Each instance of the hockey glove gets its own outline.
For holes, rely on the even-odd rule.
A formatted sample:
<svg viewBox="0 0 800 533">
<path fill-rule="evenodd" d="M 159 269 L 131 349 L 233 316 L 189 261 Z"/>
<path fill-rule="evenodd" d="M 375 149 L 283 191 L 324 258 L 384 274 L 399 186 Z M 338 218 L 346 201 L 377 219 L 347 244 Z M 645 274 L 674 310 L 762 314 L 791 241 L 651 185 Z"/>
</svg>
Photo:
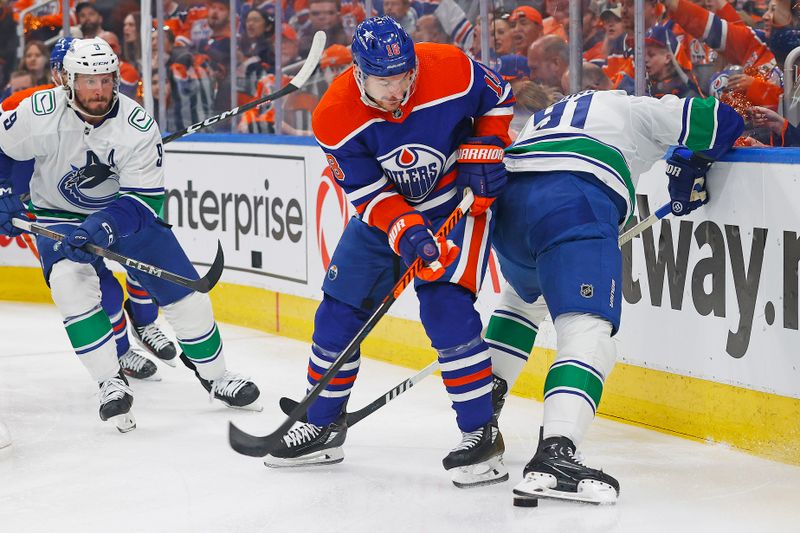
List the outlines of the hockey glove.
<svg viewBox="0 0 800 533">
<path fill-rule="evenodd" d="M 671 157 L 667 160 L 666 171 L 669 180 L 668 189 L 671 201 L 671 211 L 676 216 L 684 216 L 709 201 L 709 197 L 705 187 L 705 177 L 711 163 L 695 155 L 689 150 L 685 148 L 676 148 Z"/>
<path fill-rule="evenodd" d="M 93 244 L 103 248 L 107 248 L 116 242 L 118 233 L 117 224 L 112 216 L 102 211 L 98 211 L 87 217 L 81 225 L 66 234 L 66 238 L 59 248 L 67 259 L 80 263 L 90 263 L 96 260 L 97 256 L 84 249 L 84 244 Z"/>
<path fill-rule="evenodd" d="M 504 143 L 498 138 L 493 136 L 468 138 L 458 149 L 458 159 L 456 184 L 461 187 L 469 187 L 476 196 L 470 212 L 472 216 L 479 216 L 486 211 L 505 186 L 507 182 L 507 173 L 503 162 L 504 150 Z"/>
<path fill-rule="evenodd" d="M 24 232 L 12 225 L 11 218 L 27 218 L 27 212 L 24 205 L 18 196 L 14 194 L 10 189 L 4 189 L 0 188 L 0 233 L 12 237 L 16 237 Z"/>
<path fill-rule="evenodd" d="M 417 211 L 412 211 L 397 217 L 390 225 L 388 235 L 390 245 L 394 252 L 402 257 L 406 265 L 410 266 L 418 256 L 426 266 L 416 275 L 421 279 L 428 281 L 435 281 L 443 275 L 446 267 L 450 265 L 458 256 L 460 249 L 451 242 L 442 237 L 437 238 L 432 231 L 432 226 L 425 216 Z"/>
</svg>

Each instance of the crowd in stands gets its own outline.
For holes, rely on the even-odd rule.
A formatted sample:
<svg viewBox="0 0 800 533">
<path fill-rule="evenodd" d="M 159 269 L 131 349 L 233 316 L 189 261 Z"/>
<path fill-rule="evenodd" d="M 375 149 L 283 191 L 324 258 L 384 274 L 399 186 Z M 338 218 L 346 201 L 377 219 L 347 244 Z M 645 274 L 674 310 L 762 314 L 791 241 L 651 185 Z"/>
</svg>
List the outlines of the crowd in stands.
<svg viewBox="0 0 800 533">
<path fill-rule="evenodd" d="M 309 50 L 314 33 L 322 29 L 329 39 L 319 71 L 306 88 L 283 101 L 283 122 L 276 128 L 276 110 L 267 105 L 240 116 L 232 129 L 244 133 L 310 134 L 310 114 L 331 80 L 351 64 L 350 44 L 354 27 L 366 17 L 366 3 L 360 0 L 282 0 L 281 49 L 276 53 L 275 0 L 238 0 L 232 13 L 230 0 L 154 0 L 163 3 L 166 117 L 160 119 L 163 131 L 175 131 L 231 108 L 232 89 L 238 106 L 278 89 L 277 58 L 282 68 L 281 83 L 285 84 Z M 646 33 L 644 59 L 648 95 L 713 96 L 733 105 L 752 125 L 747 145 L 787 145 L 799 142 L 794 127 L 782 118 L 781 97 L 794 101 L 795 95 L 784 95 L 783 65 L 789 52 L 800 44 L 800 8 L 791 0 L 644 0 Z M 569 0 L 492 0 L 488 20 L 481 22 L 477 0 L 373 0 L 371 15 L 390 15 L 418 41 L 454 44 L 480 61 L 482 31 L 489 31 L 489 65 L 511 82 L 517 98 L 513 127 L 517 132 L 533 112 L 548 106 L 569 92 Z M 61 34 L 61 0 L 49 2 L 31 11 L 24 11 L 43 0 L 0 0 L 0 100 L 18 90 L 49 83 L 49 45 Z M 581 89 L 619 89 L 633 94 L 635 85 L 634 48 L 634 0 L 572 0 L 581 3 L 583 64 Z M 77 37 L 103 37 L 121 57 L 121 92 L 142 102 L 142 45 L 150 46 L 153 54 L 153 94 L 158 96 L 156 30 L 150 43 L 140 43 L 140 0 L 97 0 L 93 2 L 70 2 L 71 33 Z M 236 30 L 235 87 L 231 87 L 231 16 Z M 24 27 L 23 43 L 17 42 L 16 27 Z M 230 124 L 219 128 L 230 131 Z"/>
</svg>

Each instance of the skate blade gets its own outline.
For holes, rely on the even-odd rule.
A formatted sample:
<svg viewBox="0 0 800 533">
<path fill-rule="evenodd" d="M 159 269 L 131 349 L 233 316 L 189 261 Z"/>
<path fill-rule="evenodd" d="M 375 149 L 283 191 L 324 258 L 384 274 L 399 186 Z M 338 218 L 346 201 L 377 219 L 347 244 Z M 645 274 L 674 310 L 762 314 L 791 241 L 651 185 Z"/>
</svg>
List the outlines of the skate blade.
<svg viewBox="0 0 800 533">
<path fill-rule="evenodd" d="M 244 411 L 263 412 L 263 405 L 256 400 L 250 404 L 243 406 L 236 406 L 228 404 L 224 401 L 220 400 L 224 405 L 232 409 L 242 410 Z"/>
<path fill-rule="evenodd" d="M 135 379 L 139 381 L 149 381 L 158 382 L 163 381 L 161 377 L 157 372 L 150 376 L 142 378 L 143 377 L 137 377 L 128 373 L 124 371 L 122 372 L 129 378 Z"/>
<path fill-rule="evenodd" d="M 459 488 L 472 488 L 504 482 L 510 478 L 502 459 L 502 455 L 498 455 L 480 463 L 460 467 L 456 467 L 450 470 L 452 483 Z"/>
<path fill-rule="evenodd" d="M 118 431 L 121 433 L 126 433 L 131 431 L 136 428 L 136 423 L 135 418 L 131 412 L 121 414 L 110 418 L 109 420 L 114 422 Z"/>
<path fill-rule="evenodd" d="M 330 464 L 336 464 L 342 462 L 344 458 L 343 448 L 338 447 L 322 450 L 307 455 L 294 458 L 280 458 L 267 455 L 264 461 L 265 466 L 272 468 L 303 467 L 304 466 L 318 466 Z"/>
<path fill-rule="evenodd" d="M 525 477 L 513 490 L 514 496 L 526 499 L 550 499 L 574 501 L 593 504 L 615 504 L 618 498 L 618 494 L 612 486 L 596 480 L 586 479 L 579 482 L 577 488 L 577 492 L 570 492 L 555 490 L 556 482 L 555 477 L 549 474 L 530 472 Z"/>
<path fill-rule="evenodd" d="M 154 355 L 155 359 L 159 362 L 163 363 L 170 367 L 175 368 L 176 366 L 177 357 L 175 357 L 171 359 L 162 359 L 157 357 L 159 356 Z"/>
</svg>

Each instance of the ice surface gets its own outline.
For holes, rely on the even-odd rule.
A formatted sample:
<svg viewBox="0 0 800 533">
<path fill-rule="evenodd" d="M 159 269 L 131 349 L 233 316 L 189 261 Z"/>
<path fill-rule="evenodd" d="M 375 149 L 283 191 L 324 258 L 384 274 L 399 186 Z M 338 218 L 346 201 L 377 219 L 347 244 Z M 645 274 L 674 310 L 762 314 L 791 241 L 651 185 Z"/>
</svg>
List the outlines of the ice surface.
<svg viewBox="0 0 800 533">
<path fill-rule="evenodd" d="M 452 486 L 440 460 L 461 439 L 439 376 L 432 376 L 349 431 L 343 464 L 282 471 L 267 468 L 259 460 L 235 454 L 227 444 L 227 420 L 255 434 L 269 433 L 284 419 L 276 403 L 282 394 L 298 398 L 304 392 L 308 344 L 234 326 L 221 325 L 230 369 L 251 375 L 261 387 L 264 413 L 240 412 L 209 403 L 206 392 L 186 368 L 158 365 L 163 382 L 132 382 L 137 430 L 124 435 L 98 418 L 96 387 L 71 350 L 54 306 L 0 302 L 0 416 L 12 433 L 14 445 L 0 451 L 0 532 L 301 532 L 471 532 L 708 532 L 799 531 L 800 517 L 800 468 L 767 461 L 745 454 L 598 418 L 581 449 L 589 465 L 602 467 L 621 481 L 621 496 L 617 506 L 599 507 L 565 502 L 541 501 L 538 508 L 513 508 L 511 491 L 535 446 L 542 406 L 537 401 L 509 398 L 501 418 L 510 482 L 463 491 Z M 414 372 L 410 370 L 365 359 L 350 405 L 356 410 Z"/>
</svg>

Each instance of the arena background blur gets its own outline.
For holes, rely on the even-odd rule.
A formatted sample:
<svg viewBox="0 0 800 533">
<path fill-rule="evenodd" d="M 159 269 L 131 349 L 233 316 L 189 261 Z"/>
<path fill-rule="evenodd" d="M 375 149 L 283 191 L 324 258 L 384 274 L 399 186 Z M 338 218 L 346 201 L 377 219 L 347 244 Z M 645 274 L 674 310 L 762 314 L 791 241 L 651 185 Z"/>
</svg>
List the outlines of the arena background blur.
<svg viewBox="0 0 800 533">
<path fill-rule="evenodd" d="M 513 128 L 516 134 L 531 114 L 563 96 L 584 89 L 620 89 L 632 94 L 712 95 L 731 104 L 748 119 L 758 115 L 739 142 L 740 146 L 797 146 L 796 53 L 791 52 L 800 45 L 800 8 L 793 1 L 691 0 L 529 0 L 383 0 L 183 1 L 97 0 L 89 3 L 63 0 L 0 0 L 0 101 L 20 90 L 51 83 L 48 61 L 51 46 L 63 35 L 106 38 L 121 58 L 121 91 L 140 102 L 157 118 L 163 133 L 173 132 L 274 91 L 289 82 L 307 54 L 315 30 L 327 32 L 327 47 L 317 71 L 302 91 L 205 130 L 249 134 L 311 135 L 311 112 L 331 81 L 353 62 L 349 49 L 354 27 L 368 15 L 388 15 L 398 21 L 416 40 L 454 44 L 510 80 L 517 98 Z"/>
</svg>

